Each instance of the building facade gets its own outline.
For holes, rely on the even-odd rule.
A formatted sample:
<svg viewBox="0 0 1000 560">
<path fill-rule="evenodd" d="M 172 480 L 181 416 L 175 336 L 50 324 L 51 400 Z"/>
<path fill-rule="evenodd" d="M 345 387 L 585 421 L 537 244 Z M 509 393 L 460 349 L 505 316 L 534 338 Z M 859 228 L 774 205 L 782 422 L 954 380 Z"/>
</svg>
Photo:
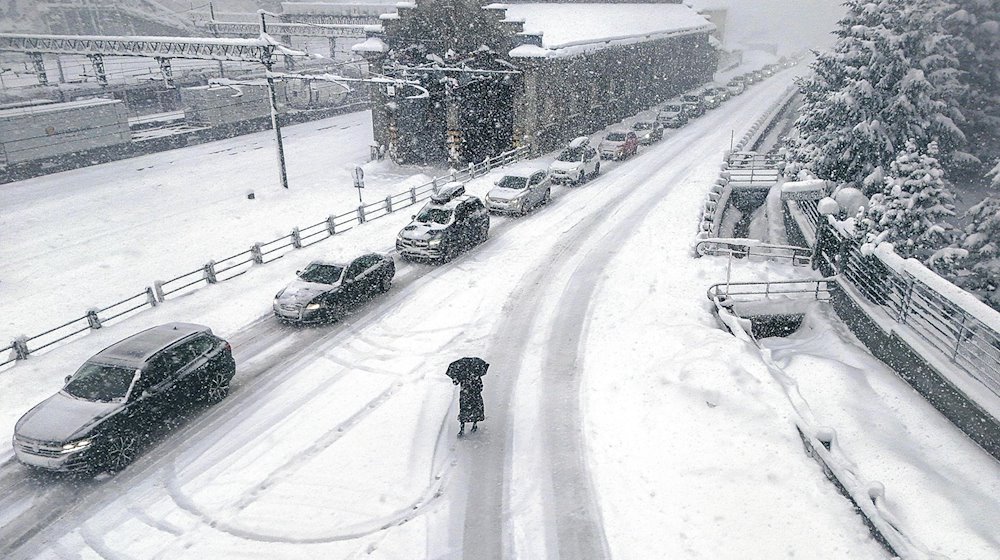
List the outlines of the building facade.
<svg viewBox="0 0 1000 560">
<path fill-rule="evenodd" d="M 555 149 L 572 137 L 588 134 L 712 79 L 718 56 L 709 39 L 714 26 L 691 8 L 675 3 L 639 4 L 482 4 L 465 0 L 418 0 L 414 3 L 398 3 L 395 13 L 381 15 L 382 27 L 353 49 L 367 58 L 373 74 L 409 81 L 419 87 L 378 84 L 370 87 L 375 142 L 398 163 L 437 163 L 447 161 L 454 165 L 477 161 L 516 146 L 530 145 L 535 154 Z"/>
</svg>

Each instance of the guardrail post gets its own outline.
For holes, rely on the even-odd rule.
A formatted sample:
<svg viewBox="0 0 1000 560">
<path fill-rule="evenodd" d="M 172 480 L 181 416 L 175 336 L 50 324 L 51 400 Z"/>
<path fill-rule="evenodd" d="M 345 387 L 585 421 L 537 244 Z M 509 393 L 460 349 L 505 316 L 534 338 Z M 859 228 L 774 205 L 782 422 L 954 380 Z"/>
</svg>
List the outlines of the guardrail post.
<svg viewBox="0 0 1000 560">
<path fill-rule="evenodd" d="M 453 170 L 450 176 L 450 180 L 453 181 L 451 182 L 458 181 L 457 173 L 458 172 Z"/>
<path fill-rule="evenodd" d="M 470 162 L 468 165 L 468 171 L 469 177 L 470 179 L 475 177 L 475 164 Z"/>
<path fill-rule="evenodd" d="M 410 194 L 411 204 L 416 204 L 417 202 L 416 188 L 411 186 L 410 190 Z"/>
<path fill-rule="evenodd" d="M 95 330 L 100 329 L 102 326 L 101 322 L 97 314 L 97 309 L 91 309 L 86 312 L 86 318 L 88 322 L 90 329 Z"/>
<path fill-rule="evenodd" d="M 357 212 L 358 220 L 359 224 L 363 224 L 365 221 L 365 209 L 363 205 L 362 205 L 358 207 Z"/>
<path fill-rule="evenodd" d="M 263 264 L 264 260 L 263 255 L 261 243 L 258 242 L 253 244 L 250 249 L 253 262 L 256 264 Z"/>
<path fill-rule="evenodd" d="M 159 303 L 152 287 L 146 287 L 146 293 L 147 303 L 152 307 L 156 307 Z"/>
<path fill-rule="evenodd" d="M 293 247 L 297 249 L 302 247 L 301 235 L 298 227 L 293 227 L 291 234 L 291 240 Z"/>
<path fill-rule="evenodd" d="M 956 341 L 954 349 L 952 353 L 951 360 L 952 362 L 956 362 L 960 347 L 962 342 L 962 338 L 966 330 L 966 316 L 963 312 L 962 316 L 959 331 L 956 336 Z"/>
<path fill-rule="evenodd" d="M 326 221 L 328 234 L 332 236 L 336 234 L 336 229 L 335 218 L 333 215 L 329 215 Z"/>
<path fill-rule="evenodd" d="M 215 261 L 210 261 L 203 266 L 203 275 L 204 279 L 208 284 L 212 284 L 217 283 L 217 279 L 215 269 Z"/>
<path fill-rule="evenodd" d="M 385 202 L 386 213 L 391 213 L 393 212 L 392 201 L 392 196 L 390 195 L 386 197 Z"/>
<path fill-rule="evenodd" d="M 908 314 L 908 310 L 912 298 L 913 288 L 913 282 L 911 278 L 906 278 L 906 285 L 899 311 L 897 318 L 897 323 L 905 324 Z"/>
<path fill-rule="evenodd" d="M 12 343 L 12 345 L 16 360 L 24 360 L 28 358 L 30 354 L 30 351 L 27 344 L 27 338 L 24 336 L 19 336 Z"/>
<path fill-rule="evenodd" d="M 165 297 L 163 291 L 163 282 L 158 280 L 153 282 L 153 289 L 156 297 L 159 302 L 165 301 Z"/>
</svg>

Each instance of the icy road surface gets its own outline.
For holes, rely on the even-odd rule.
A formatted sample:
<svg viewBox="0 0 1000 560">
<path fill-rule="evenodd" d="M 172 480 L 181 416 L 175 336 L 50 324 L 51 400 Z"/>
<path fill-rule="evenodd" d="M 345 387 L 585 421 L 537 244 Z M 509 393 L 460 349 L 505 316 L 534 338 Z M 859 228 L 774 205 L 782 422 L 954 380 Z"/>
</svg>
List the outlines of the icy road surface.
<svg viewBox="0 0 1000 560">
<path fill-rule="evenodd" d="M 281 325 L 268 315 L 271 298 L 305 262 L 317 257 L 344 258 L 369 249 L 388 251 L 409 210 L 372 222 L 225 283 L 201 289 L 29 360 L 0 374 L 1 426 L 9 434 L 18 414 L 57 388 L 62 377 L 93 352 L 145 326 L 176 319 L 206 323 L 232 342 L 239 368 L 231 396 L 220 405 L 193 414 L 160 438 L 126 471 L 94 481 L 34 474 L 7 458 L 0 468 L 0 556 L 7 558 L 650 558 L 886 558 L 858 516 L 804 451 L 789 417 L 790 404 L 753 349 L 720 330 L 704 295 L 707 286 L 725 278 L 725 260 L 692 258 L 691 245 L 703 193 L 715 177 L 732 128 L 738 137 L 792 82 L 786 71 L 620 164 L 605 162 L 602 177 L 578 188 L 555 188 L 552 204 L 522 219 L 494 218 L 490 241 L 443 267 L 401 263 L 393 289 L 336 325 L 304 329 Z M 891 469 L 908 450 L 920 449 L 910 467 L 920 473 L 936 468 L 934 446 L 947 447 L 950 486 L 915 477 L 886 485 L 887 497 L 900 509 L 906 530 L 929 549 L 961 558 L 994 558 L 998 543 L 985 520 L 1000 518 L 1000 467 L 938 417 L 922 426 L 895 425 Z M 151 205 L 192 216 L 201 205 L 187 197 L 211 190 L 174 176 L 207 166 L 218 171 L 217 185 L 253 184 L 270 171 L 265 160 L 223 168 L 228 154 L 211 145 L 182 150 L 160 177 L 173 181 Z M 449 360 L 479 354 L 493 365 L 485 381 L 486 420 L 478 433 L 456 440 L 456 391 L 443 372 Z M 890 393 L 910 423 L 937 414 L 915 394 Z M 746 279 L 804 274 L 775 265 L 757 264 L 736 271 Z M 215 253 L 213 241 L 194 235 L 180 252 L 196 260 Z M 862 471 L 880 466 L 877 449 L 855 441 Z M 281 193 L 264 194 L 275 221 L 289 220 Z M 24 299 L 41 310 L 58 305 L 58 296 L 43 292 Z M 839 375 L 841 361 L 816 358 L 810 371 Z M 932 499 L 944 524 L 916 514 Z M 103 261 L 96 243 L 79 256 L 82 263 Z M 25 259 L 23 274 L 41 274 L 42 259 Z M 847 345 L 835 358 L 856 364 L 858 350 Z M 66 217 L 84 222 L 86 209 L 63 206 Z M 485 193 L 494 176 L 471 182 L 470 191 Z M 303 165 L 319 189 L 323 167 Z M 873 375 L 892 375 L 868 362 Z M 201 167 L 185 167 L 185 161 L 202 158 Z M 819 400 L 836 409 L 835 394 Z"/>
</svg>

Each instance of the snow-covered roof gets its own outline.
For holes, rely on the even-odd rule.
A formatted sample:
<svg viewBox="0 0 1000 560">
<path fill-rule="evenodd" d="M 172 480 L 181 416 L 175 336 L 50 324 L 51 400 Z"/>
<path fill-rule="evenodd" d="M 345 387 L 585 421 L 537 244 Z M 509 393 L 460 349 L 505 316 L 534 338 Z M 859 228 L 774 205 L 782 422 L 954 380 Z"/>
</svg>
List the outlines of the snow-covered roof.
<svg viewBox="0 0 1000 560">
<path fill-rule="evenodd" d="M 354 52 L 387 52 L 389 48 L 382 39 L 375 37 L 369 37 L 363 42 L 352 46 L 351 49 Z"/>
<path fill-rule="evenodd" d="M 509 53 L 514 57 L 550 57 L 571 56 L 613 46 L 634 43 L 670 36 L 713 31 L 715 26 L 689 6 L 678 4 L 590 4 L 567 3 L 559 4 L 546 3 L 542 4 L 507 4 L 506 18 L 513 20 L 524 19 L 524 32 L 532 34 L 542 34 L 543 46 L 518 46 Z M 496 8 L 491 5 L 486 8 Z"/>
<path fill-rule="evenodd" d="M 122 101 L 115 99 L 90 99 L 88 100 L 82 100 L 27 106 L 0 110 L 0 118 L 13 117 L 71 110 L 87 107 L 93 107 L 105 105 L 121 104 Z"/>
</svg>

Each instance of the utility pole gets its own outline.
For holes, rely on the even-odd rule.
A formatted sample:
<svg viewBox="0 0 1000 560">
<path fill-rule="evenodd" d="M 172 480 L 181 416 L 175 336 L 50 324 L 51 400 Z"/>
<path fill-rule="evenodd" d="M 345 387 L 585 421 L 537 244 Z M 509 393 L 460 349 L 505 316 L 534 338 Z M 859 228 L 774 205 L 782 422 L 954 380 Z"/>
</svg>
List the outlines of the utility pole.
<svg viewBox="0 0 1000 560">
<path fill-rule="evenodd" d="M 278 120 L 277 98 L 274 80 L 272 75 L 273 57 L 273 47 L 271 47 L 263 58 L 262 62 L 265 66 L 266 70 L 266 79 L 269 95 L 271 122 L 276 138 L 276 144 L 279 167 L 280 181 L 283 188 L 288 189 L 288 183 L 286 171 L 282 137 Z M 261 10 L 260 17 L 261 34 L 266 34 L 266 28 L 265 13 Z"/>
<path fill-rule="evenodd" d="M 210 19 L 214 37 L 218 38 L 218 29 L 215 23 L 215 19 L 214 8 L 213 4 L 209 1 Z M 219 71 L 219 77 L 224 79 L 224 72 L 223 61 L 219 59 L 218 63 Z"/>
</svg>

